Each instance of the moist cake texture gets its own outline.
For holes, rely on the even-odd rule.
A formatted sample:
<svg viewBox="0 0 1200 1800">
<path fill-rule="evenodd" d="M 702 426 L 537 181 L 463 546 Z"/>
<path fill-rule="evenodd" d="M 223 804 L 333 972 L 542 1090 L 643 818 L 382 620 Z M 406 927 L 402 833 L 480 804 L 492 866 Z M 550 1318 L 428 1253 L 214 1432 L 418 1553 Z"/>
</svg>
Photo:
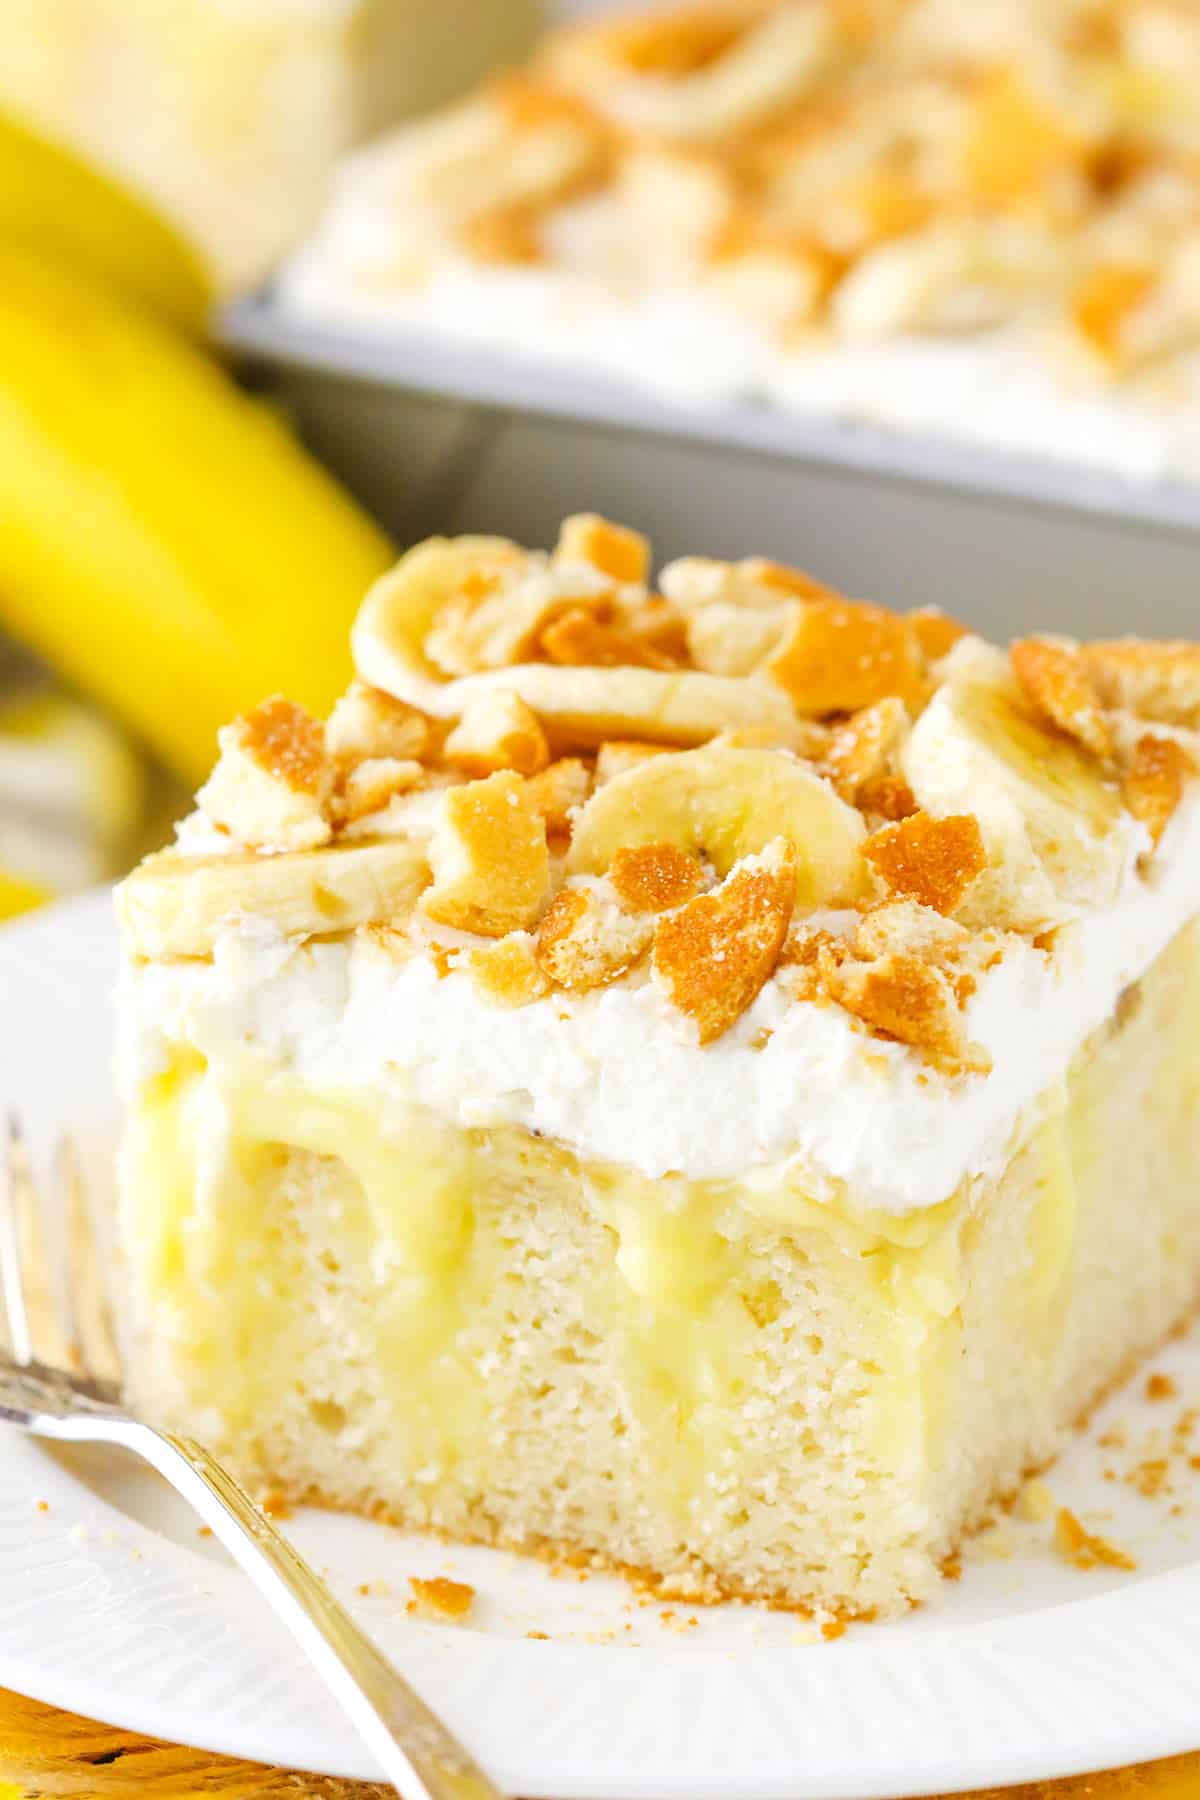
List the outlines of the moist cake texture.
<svg viewBox="0 0 1200 1800">
<path fill-rule="evenodd" d="M 1125 1368 L 1185 1317 L 1200 1291 L 1200 783 L 1200 645 L 1029 637 L 1000 652 L 933 608 L 895 615 L 767 561 L 680 560 L 650 584 L 649 548 L 636 534 L 583 515 L 546 555 L 497 539 L 434 540 L 411 551 L 366 599 L 353 636 L 359 678 L 324 724 L 277 696 L 222 731 L 219 761 L 174 849 L 146 862 L 121 889 L 120 1072 L 128 1113 L 121 1163 L 121 1221 L 141 1403 L 157 1418 L 205 1437 L 252 1484 L 449 1533 L 632 1569 L 672 1594 L 745 1596 L 845 1613 L 891 1612 L 928 1594 L 961 1538 Z"/>
<path fill-rule="evenodd" d="M 558 360 L 706 400 L 757 394 L 800 412 L 850 417 L 1109 467 L 1140 477 L 1200 472 L 1194 421 L 1200 397 L 1197 132 L 1200 27 L 1193 7 L 1156 0 L 975 0 L 701 0 L 573 23 L 550 35 L 525 69 L 488 82 L 468 101 L 379 143 L 348 164 L 320 228 L 283 275 L 282 303 L 341 330 L 421 332 Z"/>
</svg>

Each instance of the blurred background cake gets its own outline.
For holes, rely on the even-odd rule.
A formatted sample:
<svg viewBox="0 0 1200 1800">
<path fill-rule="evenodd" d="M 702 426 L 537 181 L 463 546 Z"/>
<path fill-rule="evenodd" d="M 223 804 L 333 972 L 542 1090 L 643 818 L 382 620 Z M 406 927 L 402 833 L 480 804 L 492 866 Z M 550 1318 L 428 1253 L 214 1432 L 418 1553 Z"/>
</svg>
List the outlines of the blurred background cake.
<svg viewBox="0 0 1200 1800">
<path fill-rule="evenodd" d="M 182 224 L 210 256 L 220 287 L 243 287 L 260 278 L 314 216 L 333 160 L 340 152 L 394 120 L 444 101 L 498 61 L 518 56 L 528 46 L 539 22 L 539 0 L 468 0 L 450 10 L 438 0 L 152 0 L 10 0 L 5 9 L 5 49 L 0 64 L 0 102 L 148 193 Z"/>
</svg>

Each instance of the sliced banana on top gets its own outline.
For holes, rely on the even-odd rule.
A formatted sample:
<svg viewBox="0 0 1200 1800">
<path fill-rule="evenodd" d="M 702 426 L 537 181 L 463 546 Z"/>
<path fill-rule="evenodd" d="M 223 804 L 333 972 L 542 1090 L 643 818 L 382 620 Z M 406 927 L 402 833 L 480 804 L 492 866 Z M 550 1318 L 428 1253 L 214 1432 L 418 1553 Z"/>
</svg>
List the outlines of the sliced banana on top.
<svg viewBox="0 0 1200 1800">
<path fill-rule="evenodd" d="M 980 883 L 979 902 L 1018 929 L 1045 929 L 1073 915 L 1081 905 L 1114 895 L 1124 866 L 1126 847 L 1119 793 L 1104 777 L 1098 763 L 1067 738 L 1047 731 L 1024 703 L 1003 655 L 976 639 L 966 639 L 945 662 L 946 679 L 917 722 L 901 755 L 903 772 L 920 806 L 937 815 L 971 811 L 978 819 L 992 866 Z"/>
<path fill-rule="evenodd" d="M 154 960 L 208 955 L 222 932 L 244 917 L 267 922 L 286 936 L 329 935 L 409 914 L 430 876 L 424 844 L 394 839 L 293 853 L 189 856 L 170 849 L 149 857 L 116 891 L 117 910 L 129 952 Z"/>
<path fill-rule="evenodd" d="M 798 853 L 797 904 L 806 908 L 852 899 L 864 891 L 866 877 L 860 849 L 866 830 L 861 816 L 839 799 L 827 782 L 785 752 L 712 746 L 653 758 L 614 777 L 595 793 L 577 819 L 567 864 L 570 874 L 603 873 L 619 850 L 664 842 L 708 859 L 722 878 L 737 862 L 781 836 L 792 840 Z"/>
<path fill-rule="evenodd" d="M 521 648 L 513 662 L 448 679 L 426 652 L 436 619 L 480 566 L 493 571 L 512 558 L 516 548 L 502 539 L 465 538 L 456 540 L 434 539 L 413 549 L 369 591 L 351 633 L 354 658 L 360 678 L 435 717 L 458 719 L 477 695 L 499 688 L 515 692 L 538 716 L 555 748 L 589 747 L 613 739 L 635 739 L 678 745 L 702 744 L 723 730 L 759 726 L 779 732 L 782 742 L 795 728 L 795 713 L 788 696 L 770 685 L 690 670 L 564 665 L 520 660 Z M 553 617 L 553 606 L 569 604 L 569 581 L 564 573 L 530 560 L 531 636 L 539 622 Z M 511 621 L 515 604 L 508 598 L 504 612 Z M 540 592 L 544 611 L 536 612 Z"/>
</svg>

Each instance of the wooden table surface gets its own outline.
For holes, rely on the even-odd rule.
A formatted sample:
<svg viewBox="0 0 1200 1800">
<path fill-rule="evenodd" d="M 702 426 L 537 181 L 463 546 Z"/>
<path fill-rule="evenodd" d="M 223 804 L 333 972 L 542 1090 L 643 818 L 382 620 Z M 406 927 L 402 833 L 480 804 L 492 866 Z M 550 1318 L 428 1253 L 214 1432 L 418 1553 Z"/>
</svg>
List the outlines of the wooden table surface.
<svg viewBox="0 0 1200 1800">
<path fill-rule="evenodd" d="M 0 1689 L 0 1800 L 42 1800 L 46 1796 L 84 1797 L 88 1800 L 303 1800 L 385 1800 L 393 1791 L 383 1785 L 339 1781 L 223 1759 L 148 1739 L 66 1714 Z M 974 1796 L 974 1800 L 1200 1800 L 1200 1755 L 1119 1772 Z"/>
</svg>

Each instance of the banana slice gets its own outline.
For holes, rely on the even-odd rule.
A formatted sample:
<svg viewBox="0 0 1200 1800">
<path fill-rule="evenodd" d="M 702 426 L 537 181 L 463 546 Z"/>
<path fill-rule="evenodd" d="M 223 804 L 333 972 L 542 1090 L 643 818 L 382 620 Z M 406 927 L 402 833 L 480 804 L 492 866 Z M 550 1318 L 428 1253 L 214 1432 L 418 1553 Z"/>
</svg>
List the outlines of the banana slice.
<svg viewBox="0 0 1200 1800">
<path fill-rule="evenodd" d="M 919 804 L 936 816 L 969 811 L 977 817 L 993 868 L 980 879 L 981 903 L 1003 906 L 1007 922 L 1020 929 L 1043 929 L 1072 915 L 1079 905 L 1113 893 L 1119 880 L 1125 856 L 1124 835 L 1117 828 L 1123 815 L 1117 791 L 1103 779 L 1098 765 L 1073 743 L 1044 729 L 1022 700 L 1003 655 L 975 639 L 965 639 L 945 661 L 946 680 L 915 725 L 901 757 L 903 772 Z"/>
<path fill-rule="evenodd" d="M 708 859 L 722 878 L 742 857 L 758 853 L 779 836 L 791 839 L 798 853 L 797 905 L 812 907 L 854 897 L 864 891 L 866 880 L 860 849 L 866 830 L 859 814 L 840 800 L 826 781 L 784 752 L 714 746 L 650 759 L 607 782 L 586 805 L 577 822 L 568 862 L 569 873 L 602 873 L 620 849 L 664 842 Z"/>
<path fill-rule="evenodd" d="M 770 685 L 692 671 L 662 671 L 644 668 L 568 666 L 523 661 L 447 680 L 425 655 L 426 640 L 438 611 L 461 591 L 468 573 L 515 548 L 501 539 L 465 538 L 452 541 L 436 538 L 414 548 L 369 591 L 351 633 L 356 669 L 363 680 L 438 718 L 460 718 L 473 698 L 499 688 L 515 692 L 537 714 L 555 750 L 597 745 L 609 739 L 634 739 L 678 745 L 702 744 L 722 730 L 759 726 L 778 732 L 783 742 L 795 728 L 795 713 L 787 696 Z"/>
<path fill-rule="evenodd" d="M 286 935 L 328 935 L 409 914 L 430 873 L 423 846 L 406 840 L 391 840 L 289 854 L 261 855 L 240 853 L 207 857 L 183 856 L 171 849 L 150 857 L 116 890 L 117 910 L 129 952 L 151 959 L 204 956 L 211 952 L 220 933 L 242 917 L 268 921 Z"/>
</svg>

